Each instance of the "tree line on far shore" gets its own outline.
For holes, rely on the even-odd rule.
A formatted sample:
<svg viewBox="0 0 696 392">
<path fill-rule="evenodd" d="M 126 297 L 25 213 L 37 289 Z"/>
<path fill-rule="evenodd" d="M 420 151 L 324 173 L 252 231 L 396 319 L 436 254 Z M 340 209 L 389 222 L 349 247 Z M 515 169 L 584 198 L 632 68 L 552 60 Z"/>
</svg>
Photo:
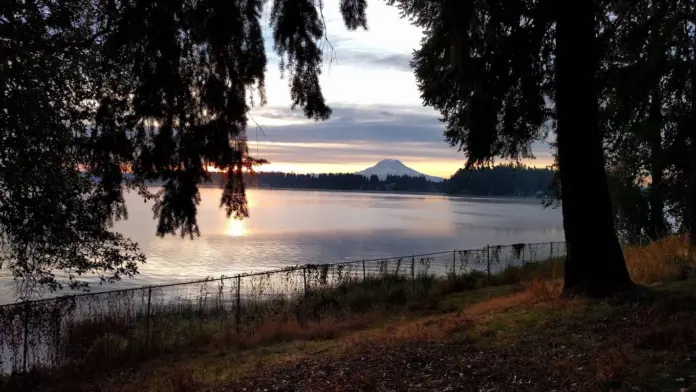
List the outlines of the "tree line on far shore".
<svg viewBox="0 0 696 392">
<path fill-rule="evenodd" d="M 438 182 L 432 181 L 423 176 L 389 175 L 380 179 L 376 174 L 369 177 L 358 174 L 346 173 L 302 174 L 275 172 L 260 172 L 245 176 L 245 183 L 251 188 L 288 189 L 306 189 L 352 191 L 377 191 L 443 193 L 453 195 L 538 197 L 543 198 L 550 196 L 550 186 L 555 172 L 549 168 L 536 168 L 518 164 L 506 164 L 477 168 L 469 171 L 460 169 L 448 179 Z M 225 174 L 215 173 L 212 179 L 212 185 L 226 183 Z"/>
</svg>

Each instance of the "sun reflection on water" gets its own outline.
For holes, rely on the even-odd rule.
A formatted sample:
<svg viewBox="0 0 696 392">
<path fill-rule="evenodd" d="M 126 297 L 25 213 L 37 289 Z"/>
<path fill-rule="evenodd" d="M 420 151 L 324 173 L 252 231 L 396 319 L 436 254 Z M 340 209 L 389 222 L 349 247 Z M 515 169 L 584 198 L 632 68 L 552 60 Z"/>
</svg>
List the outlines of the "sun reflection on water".
<svg viewBox="0 0 696 392">
<path fill-rule="evenodd" d="M 231 218 L 226 221 L 225 230 L 225 234 L 232 237 L 239 237 L 246 236 L 248 233 L 246 226 L 246 221 L 239 220 L 237 219 Z"/>
</svg>

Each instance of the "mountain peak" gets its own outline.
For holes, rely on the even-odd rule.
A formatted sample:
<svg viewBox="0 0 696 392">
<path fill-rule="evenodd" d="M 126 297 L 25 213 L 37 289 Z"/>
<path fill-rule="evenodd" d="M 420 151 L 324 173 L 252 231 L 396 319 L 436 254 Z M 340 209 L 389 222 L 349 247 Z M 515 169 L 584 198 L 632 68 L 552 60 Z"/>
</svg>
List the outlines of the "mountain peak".
<svg viewBox="0 0 696 392">
<path fill-rule="evenodd" d="M 378 162 L 378 164 L 385 163 L 403 163 L 400 160 L 388 158 L 387 159 L 383 159 Z"/>
<path fill-rule="evenodd" d="M 429 181 L 439 182 L 443 180 L 442 178 L 426 175 L 410 168 L 397 159 L 382 159 L 375 165 L 364 170 L 358 172 L 355 174 L 360 174 L 364 176 L 369 177 L 376 174 L 382 181 L 389 175 L 398 175 L 400 176 L 405 175 L 415 177 L 425 176 Z"/>
<path fill-rule="evenodd" d="M 400 160 L 392 159 L 383 159 L 378 162 L 374 167 L 389 165 L 390 166 L 399 166 L 406 167 Z"/>
</svg>

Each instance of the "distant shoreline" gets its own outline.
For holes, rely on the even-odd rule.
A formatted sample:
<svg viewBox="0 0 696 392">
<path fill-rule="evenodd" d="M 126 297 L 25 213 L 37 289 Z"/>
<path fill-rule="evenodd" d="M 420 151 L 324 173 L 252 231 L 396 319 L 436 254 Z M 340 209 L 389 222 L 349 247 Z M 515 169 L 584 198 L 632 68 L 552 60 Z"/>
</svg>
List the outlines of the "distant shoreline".
<svg viewBox="0 0 696 392">
<path fill-rule="evenodd" d="M 402 194 L 425 195 L 448 196 L 447 194 L 438 192 L 429 192 L 407 191 L 391 191 L 369 190 L 351 190 L 329 189 L 296 188 L 281 188 L 273 187 L 275 188 L 263 187 L 251 187 L 251 186 L 246 189 L 263 190 L 271 190 L 294 191 L 301 191 L 310 192 L 314 191 L 323 192 L 334 192 L 357 193 L 385 194 Z"/>
<path fill-rule="evenodd" d="M 370 194 L 397 194 L 395 195 L 441 196 L 454 198 L 477 199 L 516 200 L 537 201 L 541 202 L 543 199 L 537 198 L 533 196 L 520 196 L 498 195 L 482 195 L 460 194 L 449 194 L 438 192 L 399 191 L 362 190 L 350 190 L 328 189 L 296 188 L 277 188 L 248 186 L 246 189 L 256 190 L 283 191 L 323 192 L 363 193 Z M 199 187 L 214 188 L 222 188 L 221 186 L 210 184 L 200 184 Z"/>
</svg>

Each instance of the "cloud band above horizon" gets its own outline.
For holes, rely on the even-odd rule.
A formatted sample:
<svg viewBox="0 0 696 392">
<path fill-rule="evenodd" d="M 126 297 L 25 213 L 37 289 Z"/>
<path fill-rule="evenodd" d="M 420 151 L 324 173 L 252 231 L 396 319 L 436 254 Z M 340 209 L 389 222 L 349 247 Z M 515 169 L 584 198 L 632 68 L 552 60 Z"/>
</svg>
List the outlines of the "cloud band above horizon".
<svg viewBox="0 0 696 392">
<path fill-rule="evenodd" d="M 416 170 L 433 176 L 448 177 L 464 165 L 466 157 L 444 141 L 444 127 L 433 108 L 423 108 L 413 72 L 409 67 L 412 52 L 420 43 L 422 32 L 400 17 L 398 10 L 380 2 L 370 3 L 367 12 L 369 31 L 348 31 L 343 24 L 337 0 L 325 0 L 324 9 L 329 45 L 324 44 L 325 64 L 320 80 L 325 98 L 333 110 L 332 118 L 324 122 L 315 122 L 304 117 L 301 110 L 291 111 L 288 80 L 281 78 L 278 56 L 274 52 L 270 26 L 264 33 L 269 63 L 266 78 L 267 107 L 252 107 L 247 135 L 251 154 L 269 160 L 271 164 L 260 167 L 260 171 L 280 171 L 302 173 L 341 172 L 355 172 L 366 168 L 385 158 L 397 159 Z M 535 166 L 549 166 L 553 161 L 548 143 L 534 143 L 531 148 L 537 159 L 523 162 Z M 262 132 L 255 129 L 256 123 L 261 126 Z"/>
</svg>

